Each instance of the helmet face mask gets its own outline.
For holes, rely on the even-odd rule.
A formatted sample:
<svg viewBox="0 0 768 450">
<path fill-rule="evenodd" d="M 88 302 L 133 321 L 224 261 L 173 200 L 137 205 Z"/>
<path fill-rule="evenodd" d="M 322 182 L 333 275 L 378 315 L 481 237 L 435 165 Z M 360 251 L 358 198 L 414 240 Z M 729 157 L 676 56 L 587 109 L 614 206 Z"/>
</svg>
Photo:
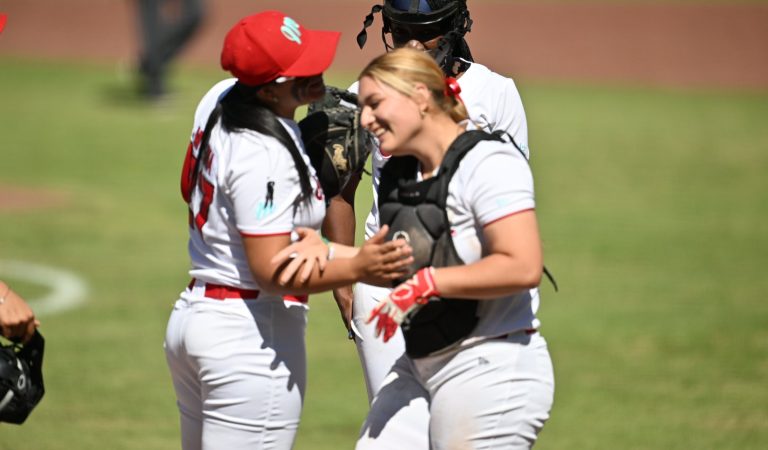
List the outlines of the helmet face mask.
<svg viewBox="0 0 768 450">
<path fill-rule="evenodd" d="M 394 21 L 390 21 L 385 28 L 391 35 L 392 39 L 392 43 L 387 45 L 395 48 L 403 46 L 409 41 L 414 40 L 424 43 L 444 35 L 454 30 L 454 23 L 453 17 L 446 17 L 440 21 L 431 23 L 417 24 L 411 24 Z"/>
<path fill-rule="evenodd" d="M 363 48 L 367 40 L 367 30 L 374 22 L 374 14 L 382 13 L 383 22 L 381 36 L 387 52 L 404 45 L 411 41 L 417 41 L 424 45 L 446 74 L 454 76 L 466 69 L 473 59 L 464 37 L 471 29 L 473 22 L 468 11 L 465 0 L 384 0 L 382 4 L 375 4 L 363 22 L 363 27 L 356 39 L 359 47 Z"/>
<path fill-rule="evenodd" d="M 458 21 L 460 9 L 459 2 L 450 2 L 437 10 L 426 12 L 401 10 L 394 6 L 392 1 L 385 0 L 382 13 L 384 22 L 383 34 L 391 34 L 392 42 L 388 44 L 385 38 L 386 47 L 397 47 L 402 46 L 412 39 L 423 43 L 445 35 L 452 31 L 458 31 L 461 25 Z"/>
</svg>

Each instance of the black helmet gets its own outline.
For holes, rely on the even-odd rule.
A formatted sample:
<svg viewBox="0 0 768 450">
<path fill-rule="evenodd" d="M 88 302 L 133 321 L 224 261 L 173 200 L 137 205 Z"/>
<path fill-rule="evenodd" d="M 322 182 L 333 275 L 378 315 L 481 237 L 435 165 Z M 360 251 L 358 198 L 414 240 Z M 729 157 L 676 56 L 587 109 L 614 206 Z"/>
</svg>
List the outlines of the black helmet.
<svg viewBox="0 0 768 450">
<path fill-rule="evenodd" d="M 0 422 L 6 422 L 16 424 L 22 424 L 44 395 L 44 389 L 42 373 L 42 363 L 44 347 L 44 338 L 36 331 L 30 341 L 25 344 L 0 345 Z"/>
<path fill-rule="evenodd" d="M 374 13 L 382 12 L 383 19 L 382 36 L 387 51 L 413 40 L 425 42 L 438 37 L 442 37 L 436 49 L 430 53 L 448 74 L 456 57 L 469 61 L 473 61 L 469 48 L 463 36 L 471 30 L 472 21 L 465 0 L 384 0 L 384 5 L 375 5 L 364 21 L 364 27 L 357 37 L 358 44 L 362 49 L 367 39 L 366 27 L 372 26 Z"/>
</svg>

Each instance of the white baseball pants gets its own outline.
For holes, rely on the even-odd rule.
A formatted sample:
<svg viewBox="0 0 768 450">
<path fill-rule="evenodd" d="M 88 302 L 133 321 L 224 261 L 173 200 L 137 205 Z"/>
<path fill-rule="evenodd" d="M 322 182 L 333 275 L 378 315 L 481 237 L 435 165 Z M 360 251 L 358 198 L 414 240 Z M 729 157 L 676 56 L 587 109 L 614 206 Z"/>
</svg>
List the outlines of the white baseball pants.
<svg viewBox="0 0 768 450">
<path fill-rule="evenodd" d="M 427 448 L 435 450 L 472 449 L 531 449 L 553 405 L 554 385 L 553 370 L 545 339 L 537 333 L 530 335 L 521 332 L 503 339 L 489 340 L 470 347 L 435 356 L 411 360 L 405 356 L 399 359 L 376 395 L 357 444 L 357 450 L 417 448 L 407 440 L 413 426 L 399 412 L 414 401 L 429 400 L 428 424 L 429 444 Z"/>
<path fill-rule="evenodd" d="M 306 383 L 306 353 L 305 348 L 306 306 L 274 298 L 213 300 L 184 293 L 176 303 L 169 319 L 164 347 L 176 394 L 181 421 L 182 450 L 245 449 L 288 450 L 292 447 L 300 418 Z"/>
<path fill-rule="evenodd" d="M 379 337 L 375 337 L 375 323 L 369 324 L 365 323 L 371 310 L 390 293 L 392 289 L 357 283 L 354 291 L 353 320 L 355 340 L 365 379 L 369 402 L 372 402 L 379 389 L 397 361 L 404 355 L 405 344 L 402 332 L 399 328 L 393 337 L 386 343 Z M 429 410 L 427 398 L 420 388 L 409 393 L 407 403 L 398 405 L 397 410 L 391 412 L 400 426 L 391 429 L 390 434 L 395 441 L 391 447 L 374 447 L 377 448 L 396 448 L 398 443 L 407 443 L 406 447 L 398 447 L 419 450 L 428 450 Z M 396 389 L 413 389 L 412 387 L 400 386 Z"/>
</svg>

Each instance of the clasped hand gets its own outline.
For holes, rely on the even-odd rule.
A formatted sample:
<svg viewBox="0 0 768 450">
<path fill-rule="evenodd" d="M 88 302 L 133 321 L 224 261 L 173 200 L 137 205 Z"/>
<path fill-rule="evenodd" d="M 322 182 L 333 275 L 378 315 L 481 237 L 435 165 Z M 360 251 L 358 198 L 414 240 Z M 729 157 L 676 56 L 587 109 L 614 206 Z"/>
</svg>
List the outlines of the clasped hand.
<svg viewBox="0 0 768 450">
<path fill-rule="evenodd" d="M 294 230 L 299 239 L 281 251 L 272 258 L 271 263 L 275 265 L 287 264 L 281 271 L 278 282 L 285 286 L 295 275 L 302 284 L 309 279 L 316 266 L 322 274 L 330 260 L 348 258 L 352 260 L 356 280 L 379 286 L 390 286 L 392 281 L 407 275 L 407 266 L 413 262 L 412 248 L 403 240 L 384 241 L 388 228 L 386 224 L 359 248 L 333 243 L 326 244 L 315 229 L 299 227 Z"/>
</svg>

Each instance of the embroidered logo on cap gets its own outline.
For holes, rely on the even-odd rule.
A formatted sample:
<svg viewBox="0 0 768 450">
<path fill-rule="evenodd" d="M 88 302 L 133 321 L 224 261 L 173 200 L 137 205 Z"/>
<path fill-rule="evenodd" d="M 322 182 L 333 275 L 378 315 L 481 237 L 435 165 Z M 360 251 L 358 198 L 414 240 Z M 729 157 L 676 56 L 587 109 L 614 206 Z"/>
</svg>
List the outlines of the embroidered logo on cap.
<svg viewBox="0 0 768 450">
<path fill-rule="evenodd" d="M 281 29 L 282 34 L 289 40 L 295 42 L 300 45 L 302 44 L 301 39 L 301 33 L 299 25 L 296 21 L 291 18 L 286 16 L 283 21 Z"/>
</svg>

